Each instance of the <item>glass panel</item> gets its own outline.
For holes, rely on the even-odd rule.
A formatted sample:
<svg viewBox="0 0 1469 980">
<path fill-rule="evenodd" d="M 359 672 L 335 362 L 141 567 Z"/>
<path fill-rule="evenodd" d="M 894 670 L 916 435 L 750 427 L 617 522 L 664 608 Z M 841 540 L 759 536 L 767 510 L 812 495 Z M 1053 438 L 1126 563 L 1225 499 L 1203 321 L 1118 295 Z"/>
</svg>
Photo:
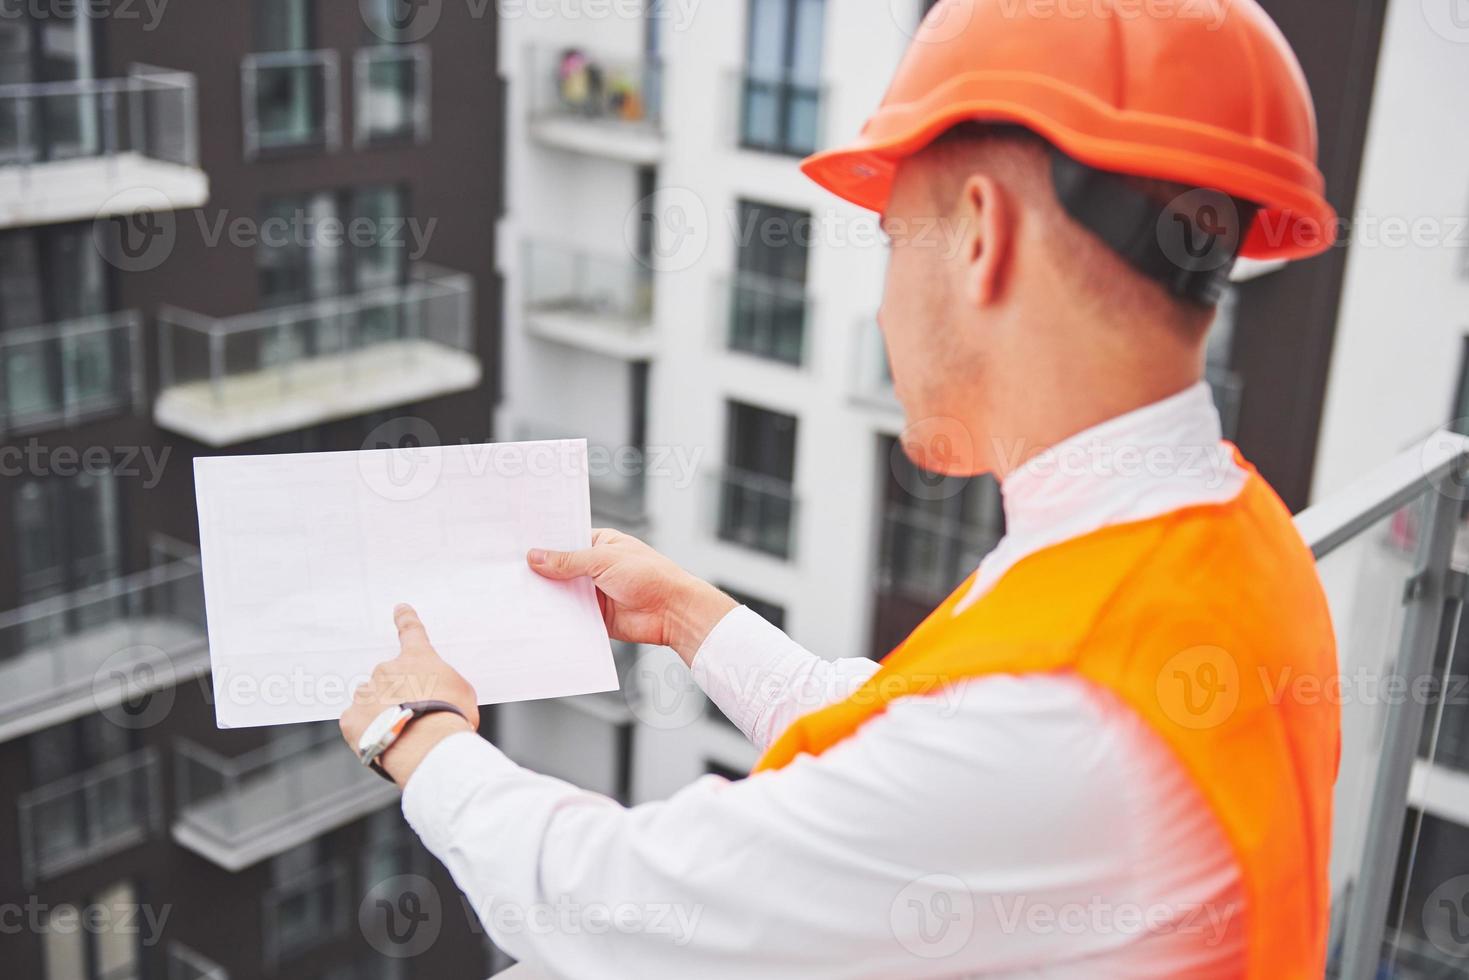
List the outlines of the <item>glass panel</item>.
<svg viewBox="0 0 1469 980">
<path fill-rule="evenodd" d="M 414 132 L 418 81 L 418 60 L 409 56 L 375 54 L 367 64 L 366 77 L 366 90 L 358 95 L 362 100 L 358 111 L 363 113 L 365 134 L 370 139 L 381 139 L 407 136 Z"/>
<path fill-rule="evenodd" d="M 58 414 L 62 411 L 61 392 L 62 386 L 61 365 L 56 346 L 49 338 L 38 337 L 32 340 L 10 341 L 3 349 L 6 414 L 10 420 L 23 420 L 28 417 L 43 417 Z"/>
<path fill-rule="evenodd" d="M 102 980 L 132 980 L 141 975 L 141 966 L 139 944 L 141 930 L 128 925 L 137 906 L 137 896 L 131 884 L 124 882 L 113 886 L 97 896 L 96 902 L 110 912 L 108 923 L 112 926 L 97 933 L 94 941 L 97 975 Z"/>
<path fill-rule="evenodd" d="M 262 65 L 256 68 L 258 139 L 263 148 L 298 146 L 321 142 L 324 138 L 325 75 L 320 64 Z"/>
<path fill-rule="evenodd" d="M 46 980 L 74 980 L 87 976 L 86 951 L 84 943 L 87 933 L 74 925 L 70 928 L 42 928 L 45 957 Z M 60 921 L 76 924 L 81 922 L 81 913 L 74 905 L 65 904 L 56 906 L 49 914 L 53 917 L 62 917 Z"/>
<path fill-rule="evenodd" d="M 310 0 L 261 0 L 259 7 L 257 50 L 264 52 L 305 50 L 311 46 L 310 23 Z"/>
</svg>

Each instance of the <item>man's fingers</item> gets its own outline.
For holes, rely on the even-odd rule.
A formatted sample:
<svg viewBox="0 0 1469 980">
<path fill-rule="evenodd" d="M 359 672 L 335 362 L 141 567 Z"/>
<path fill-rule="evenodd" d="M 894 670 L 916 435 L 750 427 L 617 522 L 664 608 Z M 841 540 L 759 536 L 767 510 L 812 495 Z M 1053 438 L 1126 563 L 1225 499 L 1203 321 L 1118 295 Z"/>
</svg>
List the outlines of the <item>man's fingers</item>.
<svg viewBox="0 0 1469 980">
<path fill-rule="evenodd" d="M 594 555 L 594 549 L 585 549 L 571 552 L 553 551 L 542 549 L 532 549 L 527 556 L 528 563 L 533 570 L 545 577 L 558 580 L 563 580 L 596 574 L 599 569 L 600 562 Z"/>
<path fill-rule="evenodd" d="M 430 643 L 426 630 L 413 607 L 405 603 L 394 607 L 394 621 L 397 628 L 402 654 L 407 655 L 436 655 Z"/>
</svg>

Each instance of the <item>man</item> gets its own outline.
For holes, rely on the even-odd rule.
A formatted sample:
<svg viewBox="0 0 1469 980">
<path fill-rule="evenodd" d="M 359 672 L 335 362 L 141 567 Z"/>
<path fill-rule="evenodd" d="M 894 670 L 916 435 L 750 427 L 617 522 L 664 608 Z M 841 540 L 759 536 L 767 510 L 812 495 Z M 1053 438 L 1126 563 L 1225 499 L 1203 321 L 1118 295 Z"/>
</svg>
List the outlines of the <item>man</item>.
<svg viewBox="0 0 1469 980">
<path fill-rule="evenodd" d="M 944 0 L 925 21 L 883 105 L 856 144 L 807 160 L 806 172 L 842 196 L 882 213 L 893 252 L 880 317 L 915 458 L 957 476 L 993 472 L 1002 482 L 1008 534 L 966 582 L 880 665 L 864 659 L 825 661 L 630 536 L 599 530 L 590 550 L 527 556 L 549 578 L 593 577 L 613 637 L 674 648 L 707 694 L 765 753 L 754 775 L 735 784 L 707 776 L 666 801 L 629 808 L 516 766 L 475 734 L 475 692 L 438 658 L 412 609 L 397 610 L 403 656 L 381 667 L 341 724 L 352 746 L 403 690 L 428 690 L 457 707 L 415 720 L 377 759 L 403 786 L 406 818 L 449 868 L 507 951 L 563 976 L 812 976 L 1319 977 L 1324 969 L 1330 805 L 1340 735 L 1334 707 L 1281 697 L 1281 677 L 1326 680 L 1336 669 L 1330 622 L 1311 559 L 1275 494 L 1226 444 L 1201 370 L 1212 309 L 1236 252 L 1257 258 L 1299 258 L 1326 248 L 1332 217 L 1315 164 L 1314 113 L 1294 56 L 1253 0 L 1201 4 L 1209 18 L 1115 11 L 1105 2 L 1051 17 L 1001 0 Z M 632 910 L 625 927 L 496 930 L 497 909 Z M 938 221 L 944 236 L 915 233 Z"/>
</svg>

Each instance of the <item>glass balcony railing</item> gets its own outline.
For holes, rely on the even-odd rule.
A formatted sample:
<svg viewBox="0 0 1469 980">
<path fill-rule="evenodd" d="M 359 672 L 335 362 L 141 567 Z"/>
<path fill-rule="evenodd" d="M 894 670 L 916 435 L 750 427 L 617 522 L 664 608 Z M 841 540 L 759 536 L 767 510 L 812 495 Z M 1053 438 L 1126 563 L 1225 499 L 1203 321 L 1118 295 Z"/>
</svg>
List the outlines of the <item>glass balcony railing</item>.
<svg viewBox="0 0 1469 980">
<path fill-rule="evenodd" d="M 1317 558 L 1338 641 L 1340 686 L 1326 691 L 1301 688 L 1301 697 L 1328 697 L 1341 707 L 1342 723 L 1341 763 L 1335 787 L 1330 883 L 1333 904 L 1330 976 L 1354 980 L 1440 974 L 1421 971 L 1440 958 L 1425 952 L 1462 956 L 1446 937 L 1463 923 L 1446 923 L 1444 906 L 1464 901 L 1464 890 L 1435 905 L 1460 871 L 1443 865 L 1433 850 L 1419 852 L 1427 838 L 1418 799 L 1439 797 L 1439 783 L 1463 780 L 1443 764 L 1436 739 L 1423 740 L 1424 730 L 1442 731 L 1445 706 L 1436 683 L 1444 664 L 1452 663 L 1468 589 L 1465 574 L 1455 567 L 1456 543 L 1463 539 L 1469 481 L 1469 439 L 1442 431 L 1340 494 L 1328 498 L 1297 517 L 1297 526 Z"/>
<path fill-rule="evenodd" d="M 717 508 L 716 531 L 720 540 L 788 560 L 793 557 L 798 502 L 790 482 L 765 475 L 727 467 L 716 479 Z"/>
<path fill-rule="evenodd" d="M 312 870 L 294 879 L 275 885 L 264 895 L 262 903 L 264 948 L 264 961 L 272 967 L 342 937 L 349 929 L 349 877 L 344 865 L 333 863 Z"/>
<path fill-rule="evenodd" d="M 530 110 L 533 123 L 548 120 L 557 120 L 656 136 L 661 124 L 662 66 L 655 60 L 617 57 L 576 47 L 560 48 L 532 48 L 529 53 L 533 84 Z"/>
<path fill-rule="evenodd" d="M 161 388 L 154 415 L 160 426 L 213 445 L 223 445 L 475 387 L 481 376 L 480 362 L 474 355 L 474 285 L 469 275 L 419 264 L 408 283 L 218 319 L 165 305 L 158 313 Z"/>
<path fill-rule="evenodd" d="M 8 739 L 67 717 L 97 711 L 105 698 L 135 695 L 137 686 L 155 680 L 169 684 L 207 669 L 202 580 L 197 555 L 187 556 L 181 546 L 160 544 L 160 565 L 74 593 L 47 599 L 0 615 L 0 739 Z"/>
<path fill-rule="evenodd" d="M 808 322 L 811 314 L 811 303 L 804 283 L 743 272 L 732 277 L 728 289 L 729 300 L 726 343 L 729 350 L 744 353 L 794 366 L 804 365 L 807 353 Z"/>
<path fill-rule="evenodd" d="M 28 885 L 69 871 L 145 841 L 158 830 L 161 814 L 162 790 L 157 753 L 147 748 L 22 794 L 18 804 L 21 844 L 21 875 Z"/>
<path fill-rule="evenodd" d="M 289 736 L 235 756 L 228 756 L 182 738 L 175 743 L 175 819 L 172 831 L 175 841 L 232 872 L 360 818 L 392 802 L 397 790 L 344 751 L 335 723 L 310 726 L 291 731 Z"/>
<path fill-rule="evenodd" d="M 128 77 L 0 85 L 0 166 L 20 165 L 23 177 L 29 168 L 62 161 L 130 155 L 190 167 L 198 165 L 196 82 L 192 74 L 138 65 Z"/>
<path fill-rule="evenodd" d="M 823 87 L 818 83 L 749 70 L 736 76 L 738 111 L 737 143 L 741 148 L 769 153 L 793 156 L 806 156 L 816 151 L 821 140 L 824 94 Z"/>
<path fill-rule="evenodd" d="M 355 109 L 355 144 L 360 146 L 381 142 L 407 139 L 426 143 L 430 135 L 431 55 L 427 45 L 380 45 L 359 49 L 354 55 Z"/>
<path fill-rule="evenodd" d="M 524 303 L 529 328 L 546 338 L 610 353 L 632 356 L 651 354 L 653 282 L 651 271 L 630 256 L 602 255 L 567 246 L 535 241 L 525 244 Z"/>
<path fill-rule="evenodd" d="M 167 969 L 165 973 L 166 980 L 230 980 L 229 973 L 223 967 L 190 948 L 178 942 L 174 942 L 169 945 L 167 953 Z"/>
<path fill-rule="evenodd" d="M 1003 532 L 970 526 L 937 518 L 933 515 L 909 506 L 891 505 L 883 516 L 879 589 L 935 603 L 943 599 L 995 547 Z"/>
<path fill-rule="evenodd" d="M 330 50 L 261 52 L 247 55 L 241 65 L 245 158 L 252 161 L 264 153 L 301 148 L 339 149 L 341 141 L 340 69 L 337 52 Z"/>
<path fill-rule="evenodd" d="M 0 434 L 37 431 L 53 427 L 74 425 L 88 419 L 129 410 L 141 401 L 143 382 L 140 359 L 142 347 L 141 319 L 136 312 L 128 311 L 29 328 L 14 329 L 0 333 Z"/>
</svg>

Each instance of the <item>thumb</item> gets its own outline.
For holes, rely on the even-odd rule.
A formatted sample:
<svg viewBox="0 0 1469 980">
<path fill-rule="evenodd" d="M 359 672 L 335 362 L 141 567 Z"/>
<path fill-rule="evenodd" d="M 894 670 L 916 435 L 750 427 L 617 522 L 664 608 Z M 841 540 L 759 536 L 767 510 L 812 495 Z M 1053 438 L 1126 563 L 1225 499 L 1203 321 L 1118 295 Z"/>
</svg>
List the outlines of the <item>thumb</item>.
<svg viewBox="0 0 1469 980">
<path fill-rule="evenodd" d="M 532 549 L 527 556 L 528 563 L 533 570 L 544 577 L 557 580 L 565 580 L 585 576 L 594 576 L 599 569 L 600 563 L 594 558 L 594 548 L 568 552 L 539 549 Z"/>
</svg>

